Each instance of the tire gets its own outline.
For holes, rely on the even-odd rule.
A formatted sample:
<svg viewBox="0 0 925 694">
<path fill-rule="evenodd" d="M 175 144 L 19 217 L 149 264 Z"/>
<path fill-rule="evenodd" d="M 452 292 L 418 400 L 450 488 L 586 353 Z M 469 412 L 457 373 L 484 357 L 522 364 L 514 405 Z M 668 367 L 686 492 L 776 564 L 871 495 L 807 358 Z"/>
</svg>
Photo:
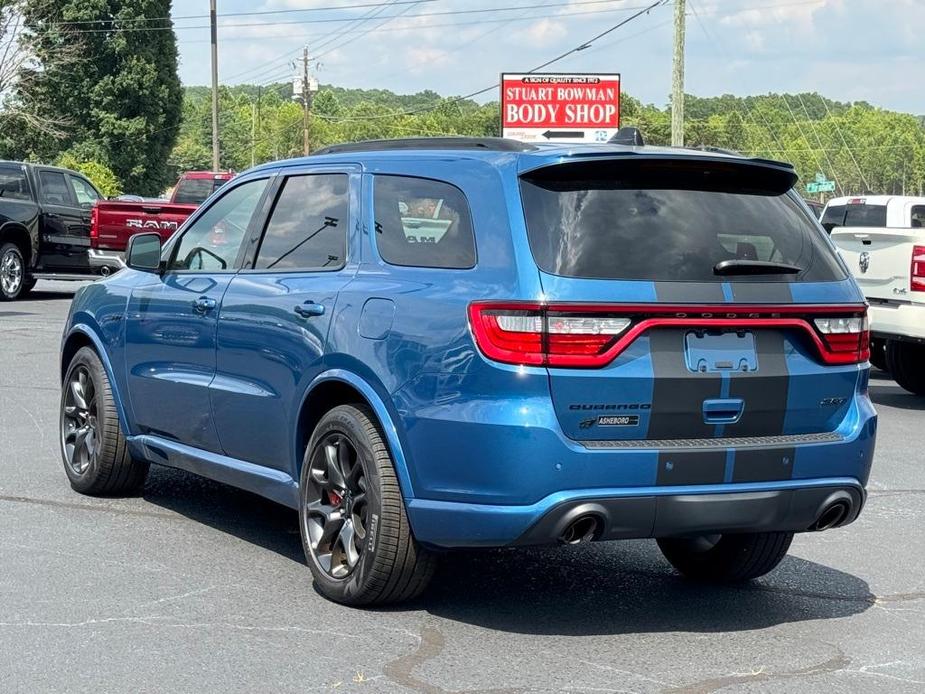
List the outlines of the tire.
<svg viewBox="0 0 925 694">
<path fill-rule="evenodd" d="M 873 366 L 882 371 L 889 372 L 887 361 L 885 341 L 880 339 L 871 339 L 870 344 L 870 356 L 869 361 Z"/>
<path fill-rule="evenodd" d="M 300 480 L 300 528 L 304 552 L 318 591 L 327 598 L 346 605 L 369 605 L 403 602 L 419 596 L 427 586 L 435 567 L 435 557 L 418 544 L 412 534 L 391 457 L 370 410 L 365 405 L 340 405 L 325 414 L 315 429 L 305 453 Z"/>
<path fill-rule="evenodd" d="M 743 582 L 765 575 L 777 567 L 787 553 L 793 537 L 792 532 L 769 532 L 765 533 L 730 534 L 711 537 L 688 538 L 664 538 L 656 540 L 660 549 L 667 560 L 685 577 L 698 581 L 724 583 Z"/>
<path fill-rule="evenodd" d="M 72 488 L 79 493 L 97 496 L 122 495 L 134 493 L 142 487 L 148 474 L 149 463 L 131 458 L 120 424 L 109 381 L 98 355 L 91 347 L 83 347 L 76 353 L 68 367 L 63 384 L 60 408 L 60 441 L 64 468 Z"/>
<path fill-rule="evenodd" d="M 888 340 L 886 350 L 887 366 L 892 377 L 902 388 L 916 395 L 925 395 L 925 345 L 921 345 L 897 340 Z"/>
<path fill-rule="evenodd" d="M 24 257 L 18 246 L 8 242 L 0 245 L 0 301 L 10 301 L 18 299 L 27 290 L 26 267 Z"/>
</svg>

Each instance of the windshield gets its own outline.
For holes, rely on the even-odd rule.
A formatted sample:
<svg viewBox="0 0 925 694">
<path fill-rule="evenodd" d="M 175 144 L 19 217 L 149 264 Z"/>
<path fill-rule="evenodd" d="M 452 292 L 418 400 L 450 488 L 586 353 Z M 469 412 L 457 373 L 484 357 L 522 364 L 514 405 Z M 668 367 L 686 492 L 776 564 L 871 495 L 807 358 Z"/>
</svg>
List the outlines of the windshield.
<svg viewBox="0 0 925 694">
<path fill-rule="evenodd" d="M 764 277 L 776 281 L 826 281 L 844 279 L 844 275 L 824 239 L 801 205 L 786 192 L 790 182 L 766 177 L 768 172 L 756 171 L 753 175 L 743 166 L 725 168 L 703 163 L 611 161 L 562 165 L 543 169 L 523 178 L 521 188 L 530 244 L 538 265 L 548 273 L 570 277 L 662 281 L 737 281 L 715 271 L 717 264 L 727 260 L 758 261 L 798 266 L 801 270 L 798 275 Z"/>
</svg>

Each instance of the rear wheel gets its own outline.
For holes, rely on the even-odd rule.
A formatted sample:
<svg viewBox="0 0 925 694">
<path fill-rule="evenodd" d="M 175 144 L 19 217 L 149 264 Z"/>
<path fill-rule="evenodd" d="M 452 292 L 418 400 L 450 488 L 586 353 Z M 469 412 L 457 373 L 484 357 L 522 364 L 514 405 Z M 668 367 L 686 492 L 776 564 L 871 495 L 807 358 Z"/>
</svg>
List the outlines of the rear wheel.
<svg viewBox="0 0 925 694">
<path fill-rule="evenodd" d="M 925 395 L 925 345 L 923 345 L 895 340 L 888 340 L 886 349 L 887 363 L 891 376 L 902 388 L 916 395 Z"/>
<path fill-rule="evenodd" d="M 886 351 L 886 342 L 881 339 L 870 339 L 870 355 L 869 362 L 875 367 L 883 371 L 888 371 Z"/>
<path fill-rule="evenodd" d="M 776 568 L 787 553 L 794 533 L 786 532 L 758 533 L 717 535 L 692 538 L 664 538 L 656 540 L 660 549 L 667 560 L 684 576 L 695 580 L 713 582 L 744 582 L 764 575 Z"/>
<path fill-rule="evenodd" d="M 60 441 L 65 470 L 73 490 L 90 495 L 117 495 L 135 492 L 144 484 L 150 465 L 146 462 L 133 459 L 128 450 L 119 422 L 108 378 L 97 354 L 90 347 L 83 347 L 76 353 L 69 366 L 63 384 L 60 411 Z"/>
<path fill-rule="evenodd" d="M 0 246 L 0 300 L 14 300 L 20 297 L 28 283 L 25 273 L 25 261 L 22 253 L 18 246 L 12 243 L 5 243 Z"/>
<path fill-rule="evenodd" d="M 370 410 L 361 405 L 342 405 L 329 411 L 317 425 L 305 454 L 300 481 L 300 527 L 304 551 L 318 590 L 331 600 L 350 605 L 364 605 L 400 602 L 414 598 L 426 588 L 434 569 L 435 558 L 417 543 L 413 537 L 391 458 Z"/>
</svg>

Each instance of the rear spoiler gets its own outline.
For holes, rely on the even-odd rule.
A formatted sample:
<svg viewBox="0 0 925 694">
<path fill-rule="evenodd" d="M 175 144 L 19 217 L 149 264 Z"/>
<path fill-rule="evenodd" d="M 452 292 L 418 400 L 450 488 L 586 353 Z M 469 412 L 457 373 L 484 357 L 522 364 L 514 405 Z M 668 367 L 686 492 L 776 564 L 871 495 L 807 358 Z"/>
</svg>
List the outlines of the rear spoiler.
<svg viewBox="0 0 925 694">
<path fill-rule="evenodd" d="M 627 187 L 668 187 L 682 189 L 727 191 L 771 195 L 781 195 L 792 189 L 799 178 L 790 164 L 763 159 L 675 152 L 609 152 L 595 153 L 583 152 L 573 157 L 568 156 L 521 171 L 521 178 L 546 185 L 552 184 L 558 189 L 581 188 L 588 179 L 613 177 L 615 185 L 623 184 Z"/>
</svg>

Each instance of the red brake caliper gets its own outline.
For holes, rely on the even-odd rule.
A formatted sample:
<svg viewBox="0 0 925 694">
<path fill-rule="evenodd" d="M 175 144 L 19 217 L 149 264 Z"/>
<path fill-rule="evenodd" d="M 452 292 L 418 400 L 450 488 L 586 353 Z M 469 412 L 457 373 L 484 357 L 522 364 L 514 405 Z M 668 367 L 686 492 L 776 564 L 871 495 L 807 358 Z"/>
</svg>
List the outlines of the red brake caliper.
<svg viewBox="0 0 925 694">
<path fill-rule="evenodd" d="M 340 505 L 342 501 L 342 497 L 336 492 L 332 490 L 328 490 L 328 494 L 329 502 L 332 506 L 336 507 Z"/>
</svg>

